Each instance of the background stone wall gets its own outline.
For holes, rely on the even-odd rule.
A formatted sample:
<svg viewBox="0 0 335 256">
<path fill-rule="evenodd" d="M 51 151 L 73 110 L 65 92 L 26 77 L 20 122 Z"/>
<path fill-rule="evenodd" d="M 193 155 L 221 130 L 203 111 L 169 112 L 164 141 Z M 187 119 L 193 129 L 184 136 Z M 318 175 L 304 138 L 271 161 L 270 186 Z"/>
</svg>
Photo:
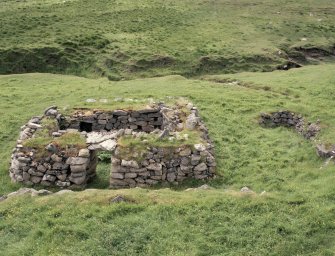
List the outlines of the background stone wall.
<svg viewBox="0 0 335 256">
<path fill-rule="evenodd" d="M 60 116 L 60 125 L 62 129 L 74 129 L 87 132 L 104 130 L 108 131 L 112 130 L 125 129 L 131 129 L 137 131 L 151 132 L 156 129 L 162 129 L 163 123 L 163 117 L 159 107 L 154 109 L 147 109 L 135 111 L 116 110 L 112 111 L 104 111 L 94 110 L 91 114 L 87 114 L 87 110 L 82 111 L 80 110 L 76 111 L 76 113 L 68 117 Z"/>
</svg>

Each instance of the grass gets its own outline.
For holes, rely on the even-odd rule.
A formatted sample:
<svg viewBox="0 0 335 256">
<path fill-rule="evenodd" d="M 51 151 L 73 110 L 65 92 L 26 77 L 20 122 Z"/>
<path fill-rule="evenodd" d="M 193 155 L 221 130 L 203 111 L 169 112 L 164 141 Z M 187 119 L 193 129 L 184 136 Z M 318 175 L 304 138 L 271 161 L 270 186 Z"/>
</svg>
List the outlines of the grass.
<svg viewBox="0 0 335 256">
<path fill-rule="evenodd" d="M 335 32 L 334 1 L 330 0 L 311 1 L 299 0 L 286 0 L 282 2 L 274 0 L 238 0 L 217 0 L 213 1 L 199 0 L 169 1 L 157 0 L 143 0 L 135 2 L 130 0 L 65 1 L 53 0 L 15 1 L 7 0 L 2 2 L 0 10 L 0 74 L 35 72 L 46 72 L 72 74 L 89 77 L 105 76 L 112 80 L 117 80 L 178 74 L 191 77 L 201 74 L 216 74 L 246 71 L 270 71 L 288 62 L 288 55 L 296 56 L 305 62 L 303 54 L 296 49 L 300 47 L 324 49 L 331 52 L 335 44 L 334 36 Z"/>
<path fill-rule="evenodd" d="M 46 145 L 52 144 L 56 146 L 58 150 L 63 150 L 68 155 L 75 156 L 78 152 L 79 149 L 86 148 L 86 139 L 82 137 L 79 132 L 71 132 L 64 134 L 61 136 L 56 138 L 52 137 L 52 133 L 58 131 L 58 122 L 54 119 L 48 118 L 44 118 L 41 122 L 42 128 L 37 130 L 32 138 L 27 139 L 23 141 L 23 146 L 29 148 L 36 149 L 35 155 L 35 159 L 42 158 L 50 154 L 46 149 Z"/>
<path fill-rule="evenodd" d="M 207 80 L 194 80 L 176 76 L 115 82 L 104 79 L 90 79 L 71 76 L 44 74 L 8 75 L 0 76 L 0 112 L 2 120 L 0 124 L 0 193 L 9 193 L 20 186 L 11 183 L 8 174 L 8 164 L 20 127 L 32 116 L 40 114 L 47 106 L 58 105 L 60 109 L 68 109 L 85 104 L 86 98 L 107 99 L 111 108 L 121 103 L 114 98 L 132 99 L 144 102 L 169 100 L 185 97 L 197 106 L 214 142 L 217 162 L 217 178 L 208 183 L 216 189 L 201 191 L 183 191 L 189 186 L 199 186 L 199 183 L 187 183 L 178 188 L 165 189 L 93 190 L 66 195 L 39 198 L 21 197 L 0 202 L 0 243 L 3 255 L 208 255 L 333 255 L 335 249 L 334 164 L 324 165 L 324 160 L 317 157 L 313 144 L 319 142 L 326 142 L 334 144 L 335 122 L 333 117 L 334 95 L 332 88 L 335 84 L 333 63 L 285 71 L 278 71 L 270 73 L 243 73 L 206 77 Z M 322 130 L 316 141 L 308 141 L 292 130 L 281 127 L 270 129 L 259 127 L 257 120 L 260 112 L 271 112 L 280 109 L 287 109 L 301 114 L 311 121 L 321 120 Z M 108 185 L 109 164 L 99 164 L 97 178 L 89 188 L 104 188 Z M 109 204 L 109 200 L 119 193 L 131 199 L 129 203 Z M 254 195 L 244 196 L 237 192 L 245 185 L 256 191 Z M 260 196 L 261 191 L 266 191 L 265 196 Z"/>
<path fill-rule="evenodd" d="M 147 152 L 148 152 L 147 147 L 156 147 L 164 150 L 165 154 L 169 155 L 173 154 L 176 148 L 183 147 L 189 147 L 193 148 L 195 144 L 204 143 L 204 142 L 199 131 L 182 130 L 179 134 L 179 138 L 172 140 L 165 138 L 159 139 L 159 135 L 155 134 L 145 134 L 140 137 L 134 138 L 131 136 L 122 136 L 118 141 L 118 153 L 120 158 L 129 160 L 134 159 L 141 161 Z"/>
</svg>

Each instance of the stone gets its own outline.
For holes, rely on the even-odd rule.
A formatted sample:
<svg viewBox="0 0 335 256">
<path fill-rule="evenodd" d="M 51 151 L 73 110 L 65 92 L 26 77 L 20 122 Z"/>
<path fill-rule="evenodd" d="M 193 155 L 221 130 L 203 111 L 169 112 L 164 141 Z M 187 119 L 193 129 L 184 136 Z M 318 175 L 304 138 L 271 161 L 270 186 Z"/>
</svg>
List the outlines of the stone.
<svg viewBox="0 0 335 256">
<path fill-rule="evenodd" d="M 183 157 L 181 160 L 181 165 L 187 166 L 190 162 L 190 159 L 187 157 Z"/>
<path fill-rule="evenodd" d="M 72 173 L 76 173 L 85 172 L 87 168 L 87 165 L 85 164 L 81 164 L 83 165 L 71 165 L 70 168 Z"/>
<path fill-rule="evenodd" d="M 18 157 L 17 160 L 21 163 L 28 163 L 32 160 L 30 158 L 24 157 Z"/>
<path fill-rule="evenodd" d="M 37 171 L 44 173 L 48 170 L 47 169 L 46 167 L 42 165 L 38 165 L 37 167 Z"/>
<path fill-rule="evenodd" d="M 30 181 L 34 183 L 35 184 L 37 184 L 41 182 L 42 178 L 43 177 L 37 176 L 31 176 L 30 179 Z"/>
<path fill-rule="evenodd" d="M 113 110 L 113 115 L 118 116 L 127 116 L 128 114 L 126 111 L 122 110 L 115 110 L 114 112 Z"/>
<path fill-rule="evenodd" d="M 56 186 L 61 187 L 68 187 L 72 184 L 69 182 L 57 181 L 56 184 Z M 54 194 L 63 194 L 71 192 L 74 192 L 71 190 L 64 190 L 60 191 Z M 61 192 L 63 193 L 60 193 Z"/>
<path fill-rule="evenodd" d="M 148 165 L 146 168 L 149 170 L 156 171 L 154 172 L 158 171 L 162 171 L 162 165 L 159 163 L 155 163 Z"/>
<path fill-rule="evenodd" d="M 34 191 L 33 191 L 31 195 L 34 196 L 44 196 L 52 194 L 52 192 L 44 189 L 40 189 L 42 190 Z"/>
<path fill-rule="evenodd" d="M 52 153 L 56 153 L 58 151 L 57 147 L 53 144 L 52 143 L 48 145 L 44 148 L 49 152 Z"/>
<path fill-rule="evenodd" d="M 158 184 L 158 181 L 156 180 L 148 179 L 144 182 L 150 185 L 153 185 Z"/>
<path fill-rule="evenodd" d="M 191 114 L 187 117 L 187 119 L 185 125 L 186 129 L 190 130 L 194 130 L 195 128 L 198 124 L 200 119 L 193 113 Z"/>
<path fill-rule="evenodd" d="M 72 166 L 73 165 L 83 165 L 88 164 L 89 160 L 89 159 L 82 157 L 70 157 L 66 162 L 66 164 L 68 164 Z"/>
<path fill-rule="evenodd" d="M 125 179 L 131 178 L 135 178 L 139 175 L 136 173 L 125 173 Z"/>
<path fill-rule="evenodd" d="M 23 178 L 24 181 L 29 181 L 30 179 L 30 174 L 26 172 L 23 172 L 23 176 L 22 174 Z"/>
<path fill-rule="evenodd" d="M 55 162 L 59 163 L 63 161 L 62 157 L 58 156 L 57 154 L 53 154 L 52 156 L 51 154 L 51 160 Z"/>
<path fill-rule="evenodd" d="M 109 202 L 114 203 L 126 202 L 127 201 L 123 196 L 119 195 L 115 197 Z"/>
<path fill-rule="evenodd" d="M 58 132 L 57 132 L 53 132 L 52 135 L 54 137 L 59 137 L 63 134 Z"/>
<path fill-rule="evenodd" d="M 161 134 L 159 136 L 159 140 L 162 140 L 164 138 L 169 137 L 170 133 L 168 129 L 164 129 L 162 133 L 161 131 Z"/>
<path fill-rule="evenodd" d="M 112 189 L 113 187 L 114 186 L 128 186 L 128 183 L 123 180 L 119 179 L 112 179 L 114 178 L 110 179 L 110 185 Z"/>
<path fill-rule="evenodd" d="M 171 182 L 175 181 L 176 177 L 176 174 L 174 173 L 168 173 L 167 175 L 167 179 L 170 183 Z"/>
<path fill-rule="evenodd" d="M 0 198 L 0 202 L 1 202 L 7 199 L 7 196 L 5 195 L 1 195 Z"/>
<path fill-rule="evenodd" d="M 196 150 L 201 152 L 206 150 L 206 146 L 202 144 L 195 144 L 194 147 Z"/>
<path fill-rule="evenodd" d="M 116 179 L 124 179 L 124 177 L 125 177 L 123 173 L 118 173 L 112 172 L 111 174 L 111 178 Z"/>
<path fill-rule="evenodd" d="M 40 129 L 43 127 L 39 124 L 33 123 L 28 123 L 27 126 L 32 129 Z"/>
<path fill-rule="evenodd" d="M 335 156 L 335 150 L 327 150 L 325 146 L 326 145 L 321 144 L 320 146 L 320 144 L 316 146 L 316 150 L 319 157 L 328 158 L 334 156 Z"/>
<path fill-rule="evenodd" d="M 117 145 L 116 141 L 111 139 L 109 140 L 107 140 L 101 143 L 100 144 L 101 148 L 104 150 L 110 151 L 114 151 Z"/>
<path fill-rule="evenodd" d="M 14 196 L 18 196 L 26 194 L 30 194 L 34 192 L 35 191 L 36 191 L 35 189 L 31 188 L 20 188 L 20 189 L 7 195 L 7 198 L 14 197 Z"/>
<path fill-rule="evenodd" d="M 44 175 L 42 179 L 44 181 L 48 181 L 53 182 L 57 179 L 56 178 L 55 176 L 46 174 L 47 175 Z"/>
<path fill-rule="evenodd" d="M 240 192 L 245 193 L 254 193 L 251 189 L 245 186 L 246 187 L 242 187 L 240 191 Z"/>
<path fill-rule="evenodd" d="M 51 106 L 47 108 L 44 110 L 44 115 L 49 116 L 56 116 L 57 114 L 57 106 Z"/>
<path fill-rule="evenodd" d="M 195 174 L 194 178 L 200 180 L 207 178 L 207 175 L 201 174 Z"/>
<path fill-rule="evenodd" d="M 86 183 L 86 175 L 79 177 L 74 177 L 71 175 L 70 174 L 69 180 L 75 184 L 77 185 L 81 185 L 85 183 Z"/>
<path fill-rule="evenodd" d="M 83 149 L 79 150 L 78 156 L 81 157 L 87 158 L 90 157 L 90 153 L 88 149 Z"/>
<path fill-rule="evenodd" d="M 202 163 L 198 164 L 198 165 L 194 167 L 194 171 L 197 172 L 202 172 L 207 170 L 207 165 L 205 163 Z"/>
<path fill-rule="evenodd" d="M 208 190 L 212 188 L 208 185 L 206 184 L 203 185 L 197 188 L 197 189 L 204 190 Z"/>
<path fill-rule="evenodd" d="M 114 139 L 117 137 L 117 133 L 113 132 L 104 133 L 96 132 L 90 132 L 92 133 L 88 133 L 87 136 L 86 143 L 91 144 L 98 144 L 103 142 L 107 140 Z"/>
<path fill-rule="evenodd" d="M 138 169 L 139 167 L 138 163 L 134 160 L 126 161 L 128 160 L 122 160 L 121 165 L 121 166 L 134 168 Z"/>
<path fill-rule="evenodd" d="M 53 164 L 52 169 L 55 170 L 62 170 L 64 165 L 64 164 L 60 162 L 57 162 Z"/>
<path fill-rule="evenodd" d="M 186 148 L 182 150 L 179 152 L 179 155 L 185 157 L 186 156 L 190 156 L 192 152 L 190 148 Z"/>
<path fill-rule="evenodd" d="M 64 182 L 66 180 L 67 176 L 67 174 L 60 174 L 56 176 L 58 180 L 61 180 L 59 181 Z"/>
<path fill-rule="evenodd" d="M 52 185 L 52 183 L 51 182 L 46 180 L 43 180 L 39 183 L 43 186 L 47 186 L 48 187 Z"/>
</svg>

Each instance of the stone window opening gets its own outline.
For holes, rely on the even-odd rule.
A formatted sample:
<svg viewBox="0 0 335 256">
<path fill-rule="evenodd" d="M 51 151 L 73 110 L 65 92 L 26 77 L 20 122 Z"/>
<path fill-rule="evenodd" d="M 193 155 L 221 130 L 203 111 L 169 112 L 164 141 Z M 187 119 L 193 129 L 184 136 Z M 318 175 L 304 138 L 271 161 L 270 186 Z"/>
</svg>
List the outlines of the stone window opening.
<svg viewBox="0 0 335 256">
<path fill-rule="evenodd" d="M 88 132 L 88 133 L 93 131 L 93 125 L 92 123 L 84 122 L 80 122 L 80 127 L 79 131 L 81 132 L 86 131 L 84 132 Z"/>
</svg>

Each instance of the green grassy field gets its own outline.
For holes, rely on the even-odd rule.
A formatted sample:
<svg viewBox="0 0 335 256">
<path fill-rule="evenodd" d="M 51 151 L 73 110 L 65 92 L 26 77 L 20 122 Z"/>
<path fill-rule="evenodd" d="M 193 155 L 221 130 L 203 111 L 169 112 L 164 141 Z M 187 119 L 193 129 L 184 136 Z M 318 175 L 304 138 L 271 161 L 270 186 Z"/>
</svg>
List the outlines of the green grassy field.
<svg viewBox="0 0 335 256">
<path fill-rule="evenodd" d="M 314 146 L 317 142 L 334 143 L 335 123 L 333 118 L 334 100 L 334 65 L 330 64 L 269 73 L 243 73 L 231 75 L 204 76 L 201 80 L 192 80 L 177 76 L 114 82 L 105 79 L 90 79 L 71 76 L 44 74 L 9 75 L 0 77 L 0 107 L 2 121 L 0 125 L 0 149 L 1 193 L 9 193 L 20 186 L 9 183 L 8 163 L 20 126 L 32 116 L 40 114 L 46 106 L 55 104 L 64 109 L 82 105 L 87 106 L 86 98 L 108 99 L 108 106 L 144 104 L 150 100 L 169 100 L 173 97 L 186 97 L 195 103 L 207 125 L 214 143 L 218 165 L 218 178 L 208 183 L 216 189 L 205 191 L 184 191 L 188 186 L 199 186 L 201 183 L 188 183 L 179 187 L 146 189 L 85 191 L 67 195 L 39 198 L 21 197 L 0 202 L 0 244 L 3 255 L 334 255 L 335 246 L 334 163 L 324 166 L 324 160 L 317 157 Z M 309 121 L 321 120 L 322 131 L 315 142 L 308 141 L 293 131 L 285 128 L 266 129 L 259 126 L 257 120 L 259 112 L 287 109 L 303 114 Z M 98 179 L 89 186 L 100 189 L 108 186 L 108 164 L 100 164 L 98 170 Z M 109 200 L 119 193 L 133 200 L 129 203 L 109 204 Z M 252 196 L 243 196 L 238 192 L 242 186 L 250 186 L 257 194 Z M 265 195 L 260 195 L 261 191 L 266 191 Z"/>
<path fill-rule="evenodd" d="M 309 62 L 317 64 L 318 60 L 306 59 L 306 54 L 298 48 L 327 50 L 321 55 L 334 55 L 335 37 L 335 4 L 333 0 L 282 0 L 210 0 L 143 0 L 139 1 L 121 0 L 80 0 L 36 0 L 24 1 L 2 0 L 0 11 L 0 74 L 35 72 L 45 72 L 74 74 L 89 77 L 105 76 L 112 80 L 128 79 L 178 74 L 189 77 L 199 76 L 199 74 L 215 74 L 245 71 L 270 71 L 288 62 L 291 57 L 302 64 Z"/>
<path fill-rule="evenodd" d="M 177 186 L 144 189 L 108 190 L 110 163 L 99 163 L 97 170 L 98 175 L 85 191 L 41 197 L 20 196 L 0 202 L 0 256 L 25 255 L 219 255 L 326 256 L 335 255 L 335 165 L 316 155 L 315 147 L 316 143 L 335 144 L 335 71 L 335 2 L 331 0 L 140 0 L 31 0 L 27 1 L 1 0 L 0 8 L 0 196 L 19 189 L 21 185 L 11 183 L 8 173 L 10 157 L 21 127 L 31 116 L 40 115 L 47 106 L 56 105 L 65 113 L 75 107 L 102 107 L 114 108 L 143 106 L 153 101 L 170 102 L 183 97 L 193 102 L 198 108 L 214 143 L 217 163 L 217 178 L 208 182 L 211 190 L 185 190 L 201 186 L 202 182 L 190 181 Z M 279 110 L 290 110 L 301 114 L 310 122 L 320 119 L 322 129 L 315 141 L 308 141 L 294 131 L 283 127 L 267 129 L 258 125 L 259 113 Z M 276 70 L 292 63 L 303 64 L 302 68 L 283 71 Z M 116 205 L 109 202 L 118 194 L 129 200 Z M 256 192 L 247 196 L 239 191 L 244 185 Z M 97 99 L 97 103 L 86 103 L 87 98 Z"/>
</svg>

